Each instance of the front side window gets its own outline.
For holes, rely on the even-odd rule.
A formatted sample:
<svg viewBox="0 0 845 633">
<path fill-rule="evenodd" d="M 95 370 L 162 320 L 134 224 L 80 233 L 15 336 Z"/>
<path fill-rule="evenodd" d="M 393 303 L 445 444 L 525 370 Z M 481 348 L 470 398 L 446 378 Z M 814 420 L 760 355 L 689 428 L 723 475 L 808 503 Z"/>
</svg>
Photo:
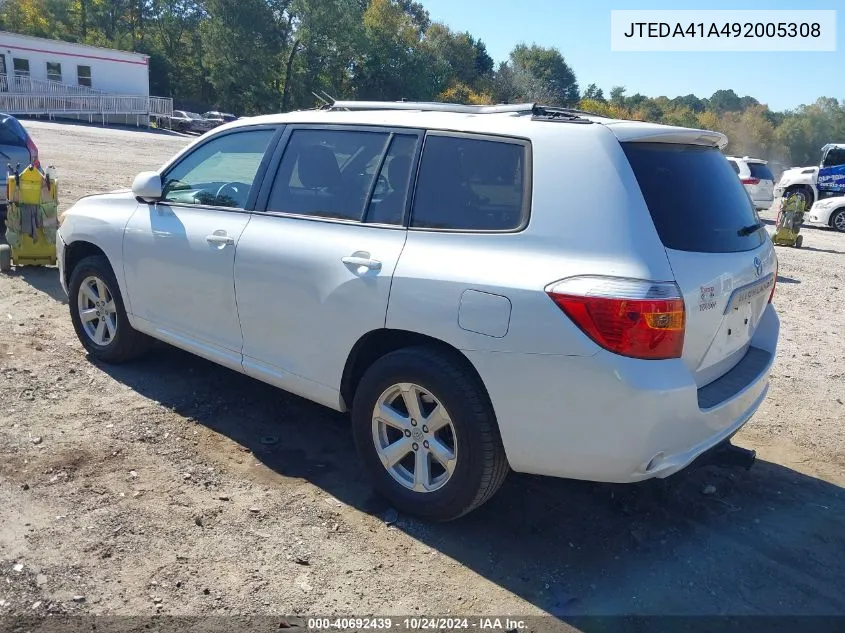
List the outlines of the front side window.
<svg viewBox="0 0 845 633">
<path fill-rule="evenodd" d="M 411 222 L 411 227 L 471 231 L 506 231 L 518 229 L 523 223 L 527 212 L 526 169 L 527 145 L 519 142 L 435 135 L 429 135 L 425 141 L 419 171 Z"/>
<path fill-rule="evenodd" d="M 202 145 L 181 160 L 164 175 L 163 200 L 175 203 L 207 205 L 243 209 L 246 204 L 262 159 L 275 132 L 271 128 L 234 132 L 215 138 Z"/>
<path fill-rule="evenodd" d="M 51 81 L 62 82 L 62 77 L 61 64 L 56 62 L 47 62 L 46 65 L 47 73 L 47 79 Z"/>
<path fill-rule="evenodd" d="M 77 65 L 77 77 L 78 85 L 82 86 L 91 87 L 92 85 L 92 80 L 91 67 L 86 65 Z"/>
<path fill-rule="evenodd" d="M 391 136 L 386 132 L 327 129 L 298 129 L 291 134 L 273 184 L 266 211 L 328 218 L 360 221 L 364 215 L 366 203 L 376 185 L 376 179 Z"/>
<path fill-rule="evenodd" d="M 28 59 L 18 58 L 14 58 L 13 61 L 14 74 L 18 77 L 30 77 L 30 68 Z"/>
</svg>

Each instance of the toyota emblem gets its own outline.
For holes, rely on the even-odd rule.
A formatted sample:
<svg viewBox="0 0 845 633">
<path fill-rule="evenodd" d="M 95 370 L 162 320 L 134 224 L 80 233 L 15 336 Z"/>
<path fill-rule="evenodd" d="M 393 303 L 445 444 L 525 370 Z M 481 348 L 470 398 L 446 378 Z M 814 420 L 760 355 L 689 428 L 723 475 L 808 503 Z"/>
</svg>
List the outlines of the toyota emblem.
<svg viewBox="0 0 845 633">
<path fill-rule="evenodd" d="M 762 263 L 759 257 L 755 257 L 753 262 L 754 264 L 756 276 L 759 277 L 762 275 L 762 269 L 763 271 Z"/>
</svg>

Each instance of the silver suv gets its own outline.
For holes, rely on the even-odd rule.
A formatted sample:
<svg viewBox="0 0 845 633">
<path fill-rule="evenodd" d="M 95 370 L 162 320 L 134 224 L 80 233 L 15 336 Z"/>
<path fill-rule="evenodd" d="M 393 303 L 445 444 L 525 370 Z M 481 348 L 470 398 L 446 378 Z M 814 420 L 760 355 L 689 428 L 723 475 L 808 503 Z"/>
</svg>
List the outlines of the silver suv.
<svg viewBox="0 0 845 633">
<path fill-rule="evenodd" d="M 760 210 L 768 210 L 774 202 L 774 175 L 765 160 L 748 157 L 731 157 L 727 159 L 751 198 L 756 208 Z"/>
<path fill-rule="evenodd" d="M 130 190 L 83 198 L 63 217 L 58 248 L 62 282 L 69 294 L 70 315 L 80 340 L 94 359 L 123 362 L 145 352 L 154 337 L 339 411 L 350 410 L 356 446 L 377 488 L 400 510 L 435 520 L 454 519 L 491 498 L 509 470 L 609 482 L 631 482 L 674 474 L 705 453 L 722 462 L 753 459 L 727 441 L 756 411 L 766 395 L 780 324 L 771 302 L 776 278 L 775 250 L 740 183 L 719 149 L 727 140 L 721 133 L 607 119 L 533 104 L 483 107 L 436 104 L 343 102 L 326 109 L 237 120 L 199 139 L 155 172 L 141 173 Z"/>
</svg>

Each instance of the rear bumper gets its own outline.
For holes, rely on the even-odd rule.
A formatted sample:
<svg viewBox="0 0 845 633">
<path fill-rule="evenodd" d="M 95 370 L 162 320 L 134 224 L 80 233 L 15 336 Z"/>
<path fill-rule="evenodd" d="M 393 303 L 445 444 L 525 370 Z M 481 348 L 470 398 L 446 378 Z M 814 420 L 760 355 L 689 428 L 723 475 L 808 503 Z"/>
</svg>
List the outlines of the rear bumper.
<svg viewBox="0 0 845 633">
<path fill-rule="evenodd" d="M 510 464 L 515 471 L 570 478 L 623 483 L 673 475 L 693 462 L 696 458 L 733 435 L 753 416 L 768 392 L 770 370 L 775 354 L 780 322 L 772 306 L 768 306 L 751 343 L 751 352 L 733 371 L 700 390 L 683 361 L 642 361 L 622 357 L 603 351 L 591 357 L 464 352 L 480 373 L 491 397 Z"/>
</svg>

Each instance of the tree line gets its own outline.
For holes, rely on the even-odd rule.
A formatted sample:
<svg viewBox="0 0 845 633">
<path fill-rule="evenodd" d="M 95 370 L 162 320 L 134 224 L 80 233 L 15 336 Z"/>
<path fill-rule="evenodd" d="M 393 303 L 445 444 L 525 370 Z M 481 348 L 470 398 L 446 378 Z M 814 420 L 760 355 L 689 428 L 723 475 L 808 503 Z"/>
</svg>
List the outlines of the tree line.
<svg viewBox="0 0 845 633">
<path fill-rule="evenodd" d="M 708 98 L 628 95 L 624 86 L 613 87 L 607 95 L 593 83 L 581 90 L 575 73 L 558 49 L 517 43 L 506 60 L 496 64 L 481 39 L 468 32 L 459 32 L 432 20 L 422 4 L 413 0 L 5 0 L 0 7 L 0 30 L 145 53 L 150 56 L 150 90 L 153 95 L 173 97 L 177 108 L 201 110 L 218 109 L 244 115 L 316 107 L 322 97 L 383 100 L 434 100 L 480 104 L 531 101 L 570 107 L 616 117 L 719 130 L 730 138 L 726 153 L 766 158 L 778 166 L 817 164 L 821 146 L 829 142 L 845 142 L 845 100 L 827 97 L 786 112 L 774 112 L 751 96 L 738 96 L 732 89 L 719 90 Z"/>
</svg>

